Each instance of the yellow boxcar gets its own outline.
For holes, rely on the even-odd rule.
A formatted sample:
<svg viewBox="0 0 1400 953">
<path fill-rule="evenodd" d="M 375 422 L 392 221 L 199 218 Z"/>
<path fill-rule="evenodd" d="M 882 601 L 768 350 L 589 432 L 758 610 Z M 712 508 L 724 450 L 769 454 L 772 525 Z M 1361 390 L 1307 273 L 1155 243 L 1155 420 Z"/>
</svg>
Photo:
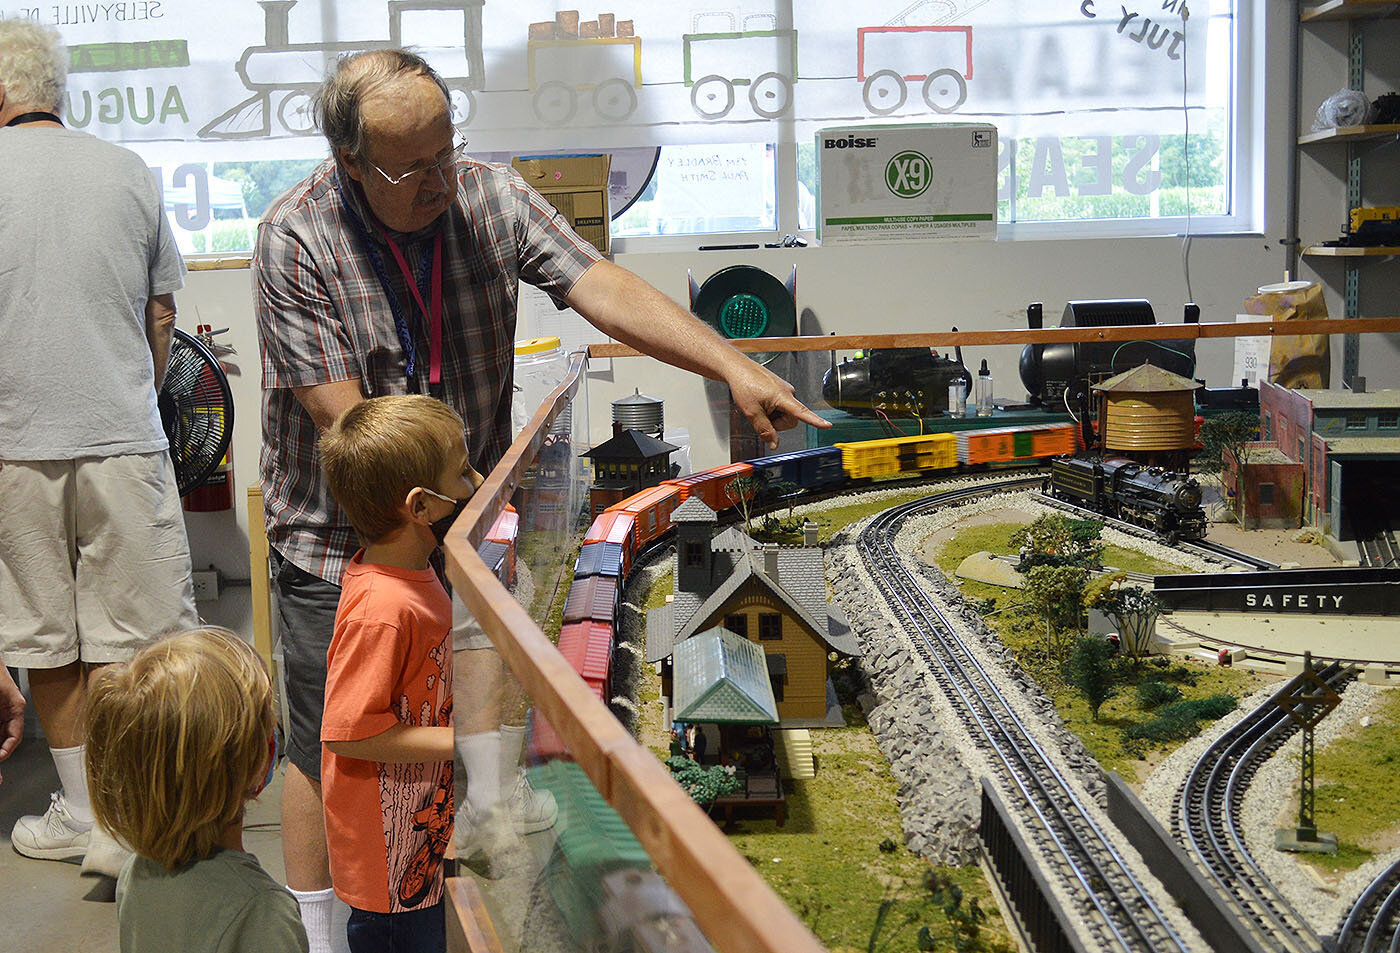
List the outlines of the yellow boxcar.
<svg viewBox="0 0 1400 953">
<path fill-rule="evenodd" d="M 913 474 L 957 467 L 956 438 L 950 434 L 928 434 L 916 436 L 834 444 L 842 452 L 842 467 L 852 479 L 867 479 L 877 477 Z"/>
</svg>

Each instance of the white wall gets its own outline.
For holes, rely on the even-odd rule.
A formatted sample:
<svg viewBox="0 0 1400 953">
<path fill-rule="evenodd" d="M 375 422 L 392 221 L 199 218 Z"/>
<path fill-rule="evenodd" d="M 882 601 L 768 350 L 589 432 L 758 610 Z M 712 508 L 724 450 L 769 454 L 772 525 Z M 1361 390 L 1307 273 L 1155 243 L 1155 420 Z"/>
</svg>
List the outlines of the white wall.
<svg viewBox="0 0 1400 953">
<path fill-rule="evenodd" d="M 727 264 L 752 263 L 782 277 L 798 265 L 798 310 L 810 309 L 824 334 L 1024 328 L 1026 303 L 1044 301 L 1047 319 L 1057 319 L 1067 299 L 1141 296 L 1152 302 L 1160 323 L 1178 323 L 1187 297 L 1181 238 L 1155 238 L 880 246 L 743 252 L 628 254 L 617 259 L 678 300 L 686 301 L 688 267 L 700 280 Z M 1282 278 L 1287 178 L 1288 17 L 1293 5 L 1268 2 L 1264 197 L 1267 221 L 1263 235 L 1193 238 L 1189 252 L 1191 291 L 1205 321 L 1230 321 L 1258 285 Z M 179 300 L 182 328 L 201 323 L 232 329 L 224 338 L 238 349 L 232 380 L 237 411 L 234 446 L 235 512 L 188 517 L 195 568 L 214 564 L 228 576 L 248 577 L 245 488 L 256 480 L 260 430 L 257 349 L 247 271 L 193 272 Z M 667 426 L 690 429 L 696 469 L 728 461 L 728 412 L 711 413 L 702 380 L 677 373 L 648 358 L 618 359 L 590 376 L 590 420 L 595 440 L 608 436 L 611 401 L 636 389 L 665 400 Z M 1333 145 L 1304 154 L 1300 170 L 1304 245 L 1338 236 L 1345 216 L 1345 147 Z M 1301 110 L 1305 132 L 1319 102 L 1345 83 L 1346 24 L 1323 24 L 1304 31 Z M 1400 85 L 1398 58 L 1379 52 L 1400 48 L 1400 24 L 1392 20 L 1368 24 L 1370 74 L 1366 90 L 1371 97 Z M 1400 385 L 1400 335 L 1364 336 L 1359 369 L 1371 389 Z M 1363 268 L 1362 315 L 1399 315 L 1400 266 L 1379 261 Z M 1399 146 L 1367 157 L 1366 204 L 1400 204 Z M 1024 394 L 1016 370 L 1020 347 L 966 348 L 963 357 L 974 367 L 986 357 L 1002 397 Z M 1199 375 L 1216 387 L 1230 384 L 1233 345 L 1226 340 L 1198 343 Z M 200 608 L 207 618 L 249 632 L 247 588 L 239 588 Z M 1343 269 L 1337 262 L 1304 265 L 1301 276 L 1323 281 L 1330 315 L 1341 316 Z M 1333 386 L 1339 386 L 1342 340 L 1333 343 Z"/>
</svg>

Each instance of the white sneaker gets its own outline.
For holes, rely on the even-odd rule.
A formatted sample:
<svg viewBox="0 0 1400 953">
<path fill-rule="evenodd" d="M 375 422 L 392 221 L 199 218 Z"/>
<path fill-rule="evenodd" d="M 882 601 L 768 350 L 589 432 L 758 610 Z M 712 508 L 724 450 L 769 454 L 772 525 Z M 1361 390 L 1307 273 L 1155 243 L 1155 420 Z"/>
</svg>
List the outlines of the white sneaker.
<svg viewBox="0 0 1400 953">
<path fill-rule="evenodd" d="M 522 835 L 539 832 L 551 828 L 557 820 L 558 810 L 556 801 L 551 791 L 536 791 L 529 783 L 525 772 L 522 768 L 517 775 L 517 779 L 507 802 L 515 830 Z"/>
<path fill-rule="evenodd" d="M 69 812 L 64 794 L 61 790 L 51 794 L 51 803 L 44 815 L 24 815 L 17 820 L 11 834 L 12 845 L 17 852 L 28 857 L 38 859 L 63 860 L 84 857 L 89 845 L 91 824 L 83 824 L 73 819 Z"/>
<path fill-rule="evenodd" d="M 132 856 L 133 851 L 123 842 L 99 824 L 94 824 L 81 869 L 82 874 L 97 874 L 114 878 L 118 877 L 127 860 Z"/>
<path fill-rule="evenodd" d="M 490 879 L 498 879 L 524 864 L 524 846 L 511 821 L 508 807 L 503 803 L 499 803 L 487 810 L 479 819 L 465 802 L 455 818 L 454 843 L 456 860 L 481 876 Z"/>
</svg>

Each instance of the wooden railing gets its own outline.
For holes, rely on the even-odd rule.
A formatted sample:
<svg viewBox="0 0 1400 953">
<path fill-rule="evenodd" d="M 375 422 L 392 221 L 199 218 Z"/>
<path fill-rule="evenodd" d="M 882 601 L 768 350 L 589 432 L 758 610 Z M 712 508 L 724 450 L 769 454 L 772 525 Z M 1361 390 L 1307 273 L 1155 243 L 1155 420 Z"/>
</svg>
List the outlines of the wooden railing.
<svg viewBox="0 0 1400 953">
<path fill-rule="evenodd" d="M 1044 344 L 1077 341 L 1183 340 L 1197 339 L 1400 332 L 1400 317 L 1351 319 L 1324 319 L 1277 322 L 1266 320 L 1236 323 L 1159 324 L 1134 326 L 1083 327 L 918 333 L 868 334 L 736 339 L 729 342 L 745 353 L 795 351 L 816 351 L 893 348 Z M 642 352 L 623 344 L 591 344 L 588 355 L 597 358 L 642 356 Z"/>
</svg>

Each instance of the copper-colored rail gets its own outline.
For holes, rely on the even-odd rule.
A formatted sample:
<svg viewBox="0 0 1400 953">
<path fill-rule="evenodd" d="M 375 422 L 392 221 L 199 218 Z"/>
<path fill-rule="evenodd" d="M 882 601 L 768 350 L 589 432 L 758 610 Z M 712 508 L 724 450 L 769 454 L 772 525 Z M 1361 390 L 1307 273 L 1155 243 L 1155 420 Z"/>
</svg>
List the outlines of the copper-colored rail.
<svg viewBox="0 0 1400 953">
<path fill-rule="evenodd" d="M 1115 341 L 1191 339 L 1334 334 L 1390 333 L 1400 332 L 1400 317 L 1301 320 L 1282 322 L 1267 321 L 1232 323 L 1166 324 L 1085 328 L 1064 328 L 914 333 L 864 334 L 736 339 L 729 342 L 743 352 L 819 351 L 890 348 L 1014 345 L 1079 341 Z M 588 349 L 590 358 L 607 358 L 644 356 L 640 352 L 622 343 L 592 344 Z"/>
</svg>

